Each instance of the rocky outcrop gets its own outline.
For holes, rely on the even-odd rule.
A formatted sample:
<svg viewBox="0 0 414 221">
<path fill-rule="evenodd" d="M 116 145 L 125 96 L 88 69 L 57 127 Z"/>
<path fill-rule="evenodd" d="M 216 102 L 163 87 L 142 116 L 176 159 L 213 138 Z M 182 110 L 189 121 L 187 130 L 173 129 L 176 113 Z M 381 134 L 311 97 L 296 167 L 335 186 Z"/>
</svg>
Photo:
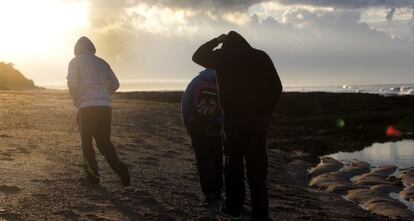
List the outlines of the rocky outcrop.
<svg viewBox="0 0 414 221">
<path fill-rule="evenodd" d="M 319 176 L 319 175 L 331 172 L 337 171 L 345 165 L 332 157 L 324 156 L 320 158 L 321 160 L 321 162 L 315 167 L 311 169 L 309 174 L 313 177 Z"/>
<path fill-rule="evenodd" d="M 394 172 L 397 168 L 396 166 L 392 165 L 386 165 L 372 171 L 368 173 L 362 175 L 358 177 L 354 180 L 354 183 L 358 185 L 373 186 L 381 184 L 391 184 L 391 182 L 387 180 L 387 177 Z"/>
<path fill-rule="evenodd" d="M 368 172 L 370 168 L 368 163 L 361 161 L 357 161 L 347 165 L 346 165 L 336 172 L 331 172 L 323 174 L 313 178 L 310 182 L 310 186 L 318 189 L 325 190 L 329 192 L 344 193 L 349 190 L 357 188 L 350 180 L 352 177 Z"/>
<path fill-rule="evenodd" d="M 311 177 L 313 172 L 317 174 L 321 172 L 329 171 L 313 178 L 308 185 L 318 189 L 345 195 L 347 199 L 356 203 L 369 212 L 395 220 L 414 220 L 414 213 L 407 208 L 408 207 L 398 200 L 390 197 L 390 193 L 400 193 L 401 198 L 413 202 L 414 200 L 414 187 L 413 182 L 414 178 L 414 167 L 405 169 L 401 171 L 400 179 L 396 178 L 392 179 L 390 177 L 398 168 L 392 165 L 382 166 L 371 171 L 369 163 L 361 161 L 357 161 L 343 167 L 335 172 L 331 170 L 340 164 L 334 159 L 322 157 L 319 165 L 310 171 Z M 403 190 L 404 186 L 402 185 L 401 180 L 406 185 L 410 185 Z"/>
<path fill-rule="evenodd" d="M 0 62 L 0 89 L 35 89 L 37 88 L 32 80 L 27 79 L 19 70 L 15 69 L 13 64 L 11 63 Z"/>
</svg>

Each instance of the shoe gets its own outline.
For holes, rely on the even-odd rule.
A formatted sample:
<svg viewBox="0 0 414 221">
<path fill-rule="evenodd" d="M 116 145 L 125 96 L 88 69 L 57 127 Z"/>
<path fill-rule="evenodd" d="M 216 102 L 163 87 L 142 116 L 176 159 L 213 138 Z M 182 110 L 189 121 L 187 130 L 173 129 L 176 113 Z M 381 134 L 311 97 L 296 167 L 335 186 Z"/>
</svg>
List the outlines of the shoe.
<svg viewBox="0 0 414 221">
<path fill-rule="evenodd" d="M 122 162 L 120 160 L 117 165 L 117 168 L 115 172 L 117 173 L 120 178 L 122 182 L 123 186 L 129 186 L 130 184 L 130 178 L 127 166 Z"/>
<path fill-rule="evenodd" d="M 100 178 L 99 174 L 94 172 L 90 169 L 88 165 L 85 165 L 84 170 L 85 168 L 85 171 L 86 177 L 90 184 L 98 184 L 100 182 Z"/>
<path fill-rule="evenodd" d="M 225 217 L 231 220 L 240 220 L 241 218 L 241 212 L 234 212 L 227 209 L 224 205 L 224 203 L 220 208 L 220 214 Z"/>
</svg>

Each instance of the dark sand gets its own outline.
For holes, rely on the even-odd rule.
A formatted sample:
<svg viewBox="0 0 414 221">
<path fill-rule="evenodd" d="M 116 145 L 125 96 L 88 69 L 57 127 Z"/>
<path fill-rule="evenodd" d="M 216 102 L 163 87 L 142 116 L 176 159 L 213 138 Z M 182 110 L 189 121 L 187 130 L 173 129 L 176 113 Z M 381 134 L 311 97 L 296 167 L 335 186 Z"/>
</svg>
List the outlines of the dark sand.
<svg viewBox="0 0 414 221">
<path fill-rule="evenodd" d="M 219 220 L 217 207 L 208 207 L 200 204 L 202 199 L 189 138 L 181 124 L 180 109 L 180 93 L 120 93 L 114 97 L 113 128 L 113 141 L 120 156 L 131 167 L 132 187 L 123 188 L 118 178 L 111 170 L 100 154 L 97 153 L 102 181 L 100 185 L 89 185 L 84 177 L 82 165 L 83 161 L 75 118 L 76 112 L 66 92 L 45 91 L 0 91 L 0 219 L 13 220 Z M 307 169 L 319 161 L 317 155 L 344 150 L 357 150 L 374 142 L 391 140 L 384 133 L 386 124 L 399 122 L 412 114 L 414 97 L 385 98 L 376 95 L 311 93 L 306 94 L 288 93 L 283 95 L 271 129 L 269 144 L 269 188 L 271 215 L 274 220 L 384 220 L 361 209 L 356 205 L 345 200 L 339 195 L 317 191 L 307 187 L 308 180 Z M 347 127 L 339 129 L 334 125 L 338 116 L 346 119 Z M 302 153 L 298 150 L 309 151 L 311 155 Z"/>
</svg>

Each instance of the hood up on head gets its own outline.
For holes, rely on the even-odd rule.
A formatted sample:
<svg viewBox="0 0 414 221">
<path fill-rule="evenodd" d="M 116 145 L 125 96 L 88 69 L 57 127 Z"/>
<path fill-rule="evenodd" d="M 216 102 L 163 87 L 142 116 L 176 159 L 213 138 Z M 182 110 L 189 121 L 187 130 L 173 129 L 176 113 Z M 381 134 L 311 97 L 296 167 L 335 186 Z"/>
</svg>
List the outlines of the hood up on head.
<svg viewBox="0 0 414 221">
<path fill-rule="evenodd" d="M 96 49 L 94 45 L 88 37 L 82 36 L 77 42 L 75 46 L 74 51 L 75 56 L 77 56 L 81 54 L 87 53 L 91 54 L 95 54 L 96 53 Z"/>
<path fill-rule="evenodd" d="M 252 49 L 251 45 L 249 44 L 245 38 L 244 38 L 238 33 L 234 31 L 230 31 L 227 35 L 227 36 L 223 44 L 223 45 L 226 49 L 237 50 L 241 50 Z"/>
</svg>

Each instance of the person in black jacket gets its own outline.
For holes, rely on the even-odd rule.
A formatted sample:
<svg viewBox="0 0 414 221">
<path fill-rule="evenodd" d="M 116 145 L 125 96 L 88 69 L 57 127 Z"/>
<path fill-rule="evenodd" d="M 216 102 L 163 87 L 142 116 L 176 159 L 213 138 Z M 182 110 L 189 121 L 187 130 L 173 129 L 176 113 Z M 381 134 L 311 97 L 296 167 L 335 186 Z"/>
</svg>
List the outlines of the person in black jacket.
<svg viewBox="0 0 414 221">
<path fill-rule="evenodd" d="M 282 91 L 281 81 L 270 57 L 263 51 L 253 48 L 241 35 L 234 31 L 230 31 L 227 35 L 222 35 L 209 41 L 198 48 L 193 57 L 194 62 L 204 67 L 216 70 L 217 76 L 220 103 L 224 112 L 225 150 L 226 159 L 225 176 L 226 201 L 221 210 L 222 214 L 232 218 L 239 218 L 245 201 L 244 170 L 244 158 L 246 162 L 247 175 L 251 194 L 252 212 L 252 220 L 268 220 L 268 199 L 266 179 L 267 171 L 266 137 L 273 110 Z M 221 48 L 213 50 L 221 44 Z"/>
</svg>

